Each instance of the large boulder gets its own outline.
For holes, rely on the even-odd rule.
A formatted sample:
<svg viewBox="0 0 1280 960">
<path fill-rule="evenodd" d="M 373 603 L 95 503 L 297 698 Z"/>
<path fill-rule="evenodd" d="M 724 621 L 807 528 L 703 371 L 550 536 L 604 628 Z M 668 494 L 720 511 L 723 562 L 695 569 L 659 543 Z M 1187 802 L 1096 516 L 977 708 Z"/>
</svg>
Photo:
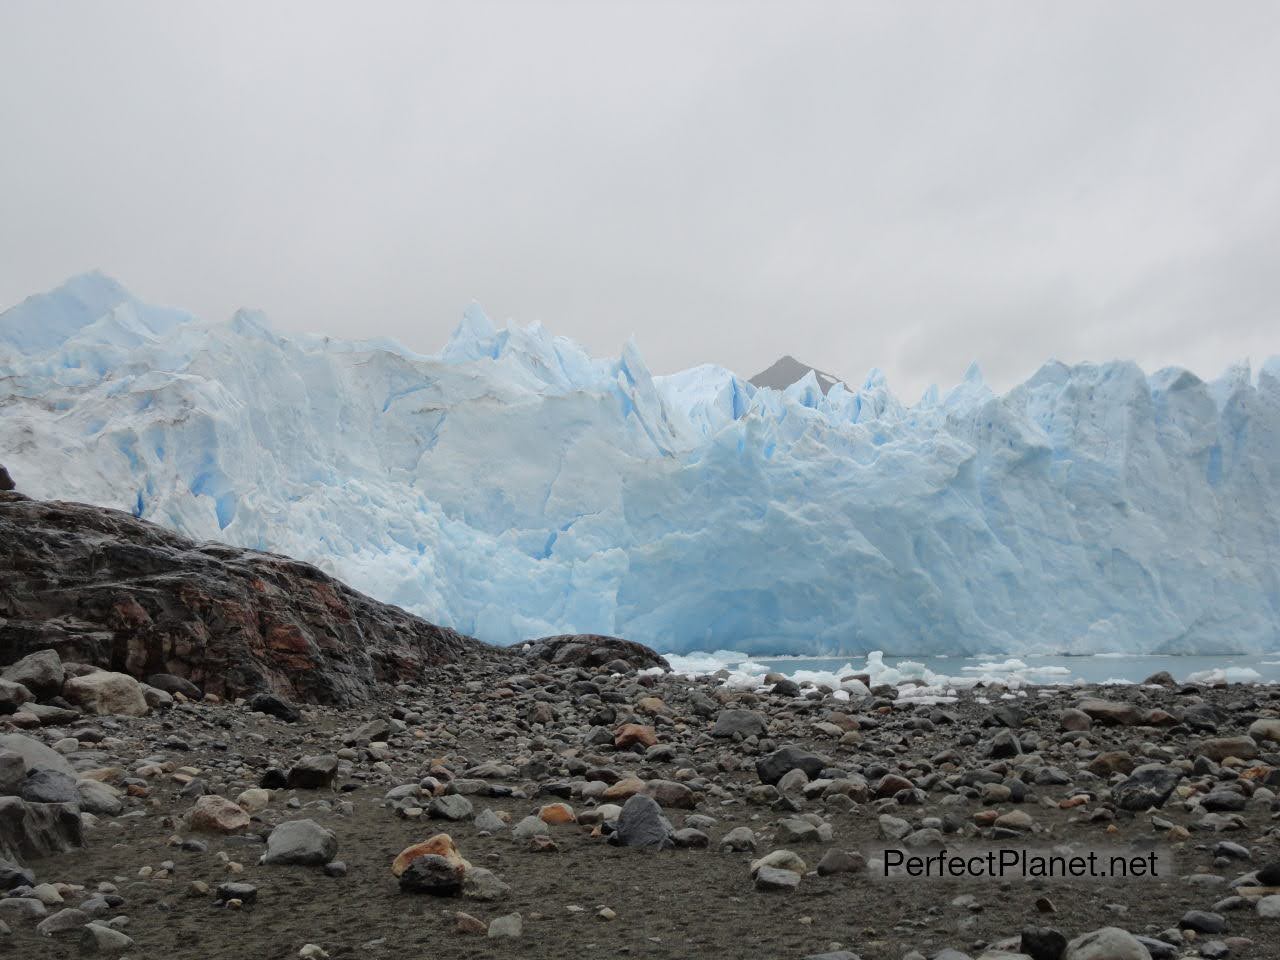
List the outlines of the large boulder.
<svg viewBox="0 0 1280 960">
<path fill-rule="evenodd" d="M 83 845 L 83 830 L 79 811 L 74 805 L 31 803 L 15 797 L 0 797 L 0 859 L 22 862 L 63 852 Z"/>
<path fill-rule="evenodd" d="M 0 674 L 3 679 L 21 684 L 33 693 L 37 698 L 44 699 L 60 694 L 65 678 L 65 672 L 61 659 L 54 650 L 44 649 L 31 653 L 5 668 Z"/>
<path fill-rule="evenodd" d="M 1255 759 L 1260 754 L 1257 742 L 1248 736 L 1237 736 L 1235 737 L 1216 738 L 1204 740 L 1192 750 L 1194 756 L 1204 756 L 1216 762 L 1220 762 L 1230 757 L 1234 757 L 1243 760 Z"/>
<path fill-rule="evenodd" d="M 33 803 L 63 803 L 78 804 L 80 798 L 75 779 L 61 772 L 50 770 L 35 770 L 30 772 L 20 786 L 18 795 L 24 800 Z"/>
<path fill-rule="evenodd" d="M 35 885 L 35 876 L 33 872 L 7 860 L 0 859 L 0 893 L 5 893 L 19 886 L 26 886 L 30 887 Z"/>
<path fill-rule="evenodd" d="M 0 465 L 0 492 L 8 492 L 16 489 L 16 485 L 9 471 L 2 465 Z"/>
<path fill-rule="evenodd" d="M 15 752 L 7 750 L 0 750 L 0 796 L 17 796 L 21 786 L 27 775 L 26 765 L 22 757 Z"/>
<path fill-rule="evenodd" d="M 758 760 L 756 766 L 757 774 L 762 783 L 776 785 L 786 773 L 794 769 L 802 770 L 810 780 L 817 779 L 828 762 L 822 757 L 794 746 L 787 745 Z"/>
<path fill-rule="evenodd" d="M 1150 953 L 1134 935 L 1120 928 L 1112 927 L 1105 927 L 1085 934 L 1069 942 L 1061 960 L 1152 960 Z"/>
<path fill-rule="evenodd" d="M 391 871 L 394 876 L 399 877 L 404 873 L 412 862 L 424 856 L 439 856 L 454 863 L 461 871 L 466 872 L 471 869 L 471 864 L 463 858 L 450 835 L 441 833 L 432 836 L 425 840 L 410 846 L 401 851 L 393 861 Z"/>
<path fill-rule="evenodd" d="M 0 750 L 14 753 L 22 758 L 26 773 L 35 770 L 50 770 L 60 772 L 74 778 L 77 774 L 66 758 L 46 745 L 26 735 L 15 733 L 0 735 Z"/>
<path fill-rule="evenodd" d="M 1076 708 L 1097 722 L 1110 725 L 1131 725 L 1139 723 L 1143 717 L 1143 711 L 1132 703 L 1094 698 L 1086 698 L 1077 703 Z"/>
<path fill-rule="evenodd" d="M 528 642 L 521 648 L 528 658 L 565 666 L 600 667 L 619 661 L 634 669 L 646 669 L 654 667 L 670 670 L 668 661 L 651 648 L 639 643 L 610 636 L 590 634 L 572 634 L 546 637 Z"/>
<path fill-rule="evenodd" d="M 278 824 L 268 837 L 266 853 L 258 861 L 264 865 L 323 865 L 333 860 L 338 851 L 338 842 L 335 834 L 309 818 Z"/>
<path fill-rule="evenodd" d="M 248 698 L 245 705 L 250 710 L 268 715 L 289 723 L 295 723 L 300 721 L 302 716 L 299 710 L 292 704 L 275 694 L 263 692 L 254 695 Z"/>
<path fill-rule="evenodd" d="M 1251 724 L 1247 732 L 1248 736 L 1258 743 L 1280 744 L 1280 719 L 1270 718 L 1260 718 Z"/>
<path fill-rule="evenodd" d="M 147 679 L 147 685 L 171 695 L 180 694 L 190 700 L 200 700 L 203 696 L 202 691 L 188 679 L 167 673 L 151 674 Z"/>
<path fill-rule="evenodd" d="M 106 671 L 96 671 L 84 675 L 70 678 L 64 683 L 63 693 L 67 700 L 78 705 L 88 713 L 101 715 L 144 716 L 150 711 L 141 686 L 134 678 L 126 674 Z"/>
<path fill-rule="evenodd" d="M 116 816 L 123 812 L 124 805 L 120 791 L 110 784 L 91 779 L 83 779 L 77 782 L 78 803 L 81 810 L 99 816 Z"/>
<path fill-rule="evenodd" d="M 225 798 L 211 793 L 198 798 L 193 808 L 187 816 L 191 831 L 230 834 L 239 832 L 247 828 L 251 822 L 249 814 L 236 804 Z"/>
<path fill-rule="evenodd" d="M 316 789 L 331 788 L 334 784 L 339 770 L 339 759 L 334 755 L 306 756 L 290 769 L 287 778 L 287 788 Z"/>
<path fill-rule="evenodd" d="M 674 845 L 672 825 L 662 813 L 660 806 L 653 798 L 642 794 L 636 794 L 626 801 L 616 823 L 616 829 L 609 839 L 612 844 L 628 847 L 647 847 L 666 848 Z"/>
<path fill-rule="evenodd" d="M 1139 812 L 1162 807 L 1172 794 L 1183 774 L 1179 769 L 1159 764 L 1145 764 L 1136 768 L 1126 780 L 1112 788 L 1112 796 L 1117 806 L 1124 810 Z"/>
<path fill-rule="evenodd" d="M 19 683 L 6 679 L 0 679 L 0 715 L 12 714 L 24 705 L 34 700 L 35 696 L 27 687 Z"/>
<path fill-rule="evenodd" d="M 443 856 L 428 854 L 414 859 L 399 876 L 399 887 L 403 892 L 424 893 L 440 896 L 452 896 L 461 892 L 465 877 L 464 870 L 455 862 Z"/>
<path fill-rule="evenodd" d="M 729 738 L 739 735 L 743 737 L 756 736 L 765 736 L 768 728 L 767 718 L 759 712 L 745 709 L 725 709 L 719 713 L 710 732 L 712 737 Z"/>
</svg>

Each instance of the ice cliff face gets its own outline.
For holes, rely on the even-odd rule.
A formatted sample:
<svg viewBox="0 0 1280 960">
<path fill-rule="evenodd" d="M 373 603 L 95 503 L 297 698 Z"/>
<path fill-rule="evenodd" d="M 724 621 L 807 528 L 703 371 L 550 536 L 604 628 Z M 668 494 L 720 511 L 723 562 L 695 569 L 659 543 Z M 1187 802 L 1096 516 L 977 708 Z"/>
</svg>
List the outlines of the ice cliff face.
<svg viewBox="0 0 1280 960">
<path fill-rule="evenodd" d="M 537 327 L 498 330 L 473 307 L 439 356 L 419 356 L 393 343 L 279 336 L 253 313 L 218 324 L 143 304 L 106 277 L 89 274 L 0 314 L 0 456 L 24 493 L 117 506 L 190 535 L 283 552 L 317 564 L 378 598 L 489 641 L 507 643 L 561 631 L 617 634 L 669 651 L 727 648 L 759 653 L 961 652 L 1249 652 L 1280 647 L 1280 360 L 1206 382 L 1179 368 L 1147 376 L 1132 362 L 1047 366 L 1005 396 L 993 396 L 975 370 L 950 393 L 904 407 L 875 370 L 856 393 L 837 383 L 825 395 L 812 375 L 783 391 L 756 388 L 724 369 L 704 366 L 668 377 L 652 377 L 633 344 L 616 360 L 600 360 Z"/>
</svg>

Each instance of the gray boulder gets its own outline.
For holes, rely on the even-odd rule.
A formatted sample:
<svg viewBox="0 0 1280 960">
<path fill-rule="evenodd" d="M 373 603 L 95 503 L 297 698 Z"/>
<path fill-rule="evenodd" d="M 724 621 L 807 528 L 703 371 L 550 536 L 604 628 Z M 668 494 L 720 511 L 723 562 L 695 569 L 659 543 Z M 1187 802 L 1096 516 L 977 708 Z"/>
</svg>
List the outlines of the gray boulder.
<svg viewBox="0 0 1280 960">
<path fill-rule="evenodd" d="M 80 941 L 80 951 L 85 956 L 117 956 L 131 949 L 135 942 L 128 936 L 112 927 L 94 922 L 84 926 Z"/>
<path fill-rule="evenodd" d="M 51 937 L 71 932 L 77 932 L 91 919 L 89 915 L 80 909 L 72 908 L 64 908 L 48 916 L 35 926 L 36 932 L 43 936 Z"/>
<path fill-rule="evenodd" d="M 1145 764 L 1136 768 L 1128 778 L 1112 789 L 1113 800 L 1121 809 L 1138 812 L 1161 807 L 1167 802 L 1183 775 L 1180 769 L 1159 764 Z"/>
<path fill-rule="evenodd" d="M 203 696 L 202 691 L 193 683 L 189 680 L 172 674 L 153 674 L 147 678 L 146 685 L 171 695 L 179 693 L 191 700 L 201 700 Z"/>
<path fill-rule="evenodd" d="M 739 734 L 744 737 L 755 736 L 764 736 L 767 732 L 767 720 L 763 715 L 755 711 L 742 709 L 728 709 L 720 711 L 710 732 L 712 737 L 729 738 Z"/>
<path fill-rule="evenodd" d="M 5 680 L 21 684 L 38 698 L 43 699 L 58 695 L 61 691 L 65 678 L 65 671 L 59 655 L 54 650 L 39 650 L 27 655 L 4 669 L 0 675 Z"/>
<path fill-rule="evenodd" d="M 612 844 L 628 847 L 644 847 L 666 848 L 674 846 L 672 825 L 662 813 L 660 806 L 652 798 L 638 793 L 626 801 L 618 818 L 615 831 L 610 840 Z"/>
<path fill-rule="evenodd" d="M 13 714 L 25 704 L 35 700 L 34 694 L 25 685 L 6 679 L 0 679 L 0 714 Z"/>
<path fill-rule="evenodd" d="M 776 785 L 785 774 L 794 769 L 800 769 L 812 780 L 817 779 L 822 771 L 828 764 L 825 758 L 791 745 L 785 746 L 758 760 L 756 766 L 757 774 L 762 783 Z"/>
<path fill-rule="evenodd" d="M 66 851 L 83 845 L 83 828 L 78 809 L 73 804 L 47 804 L 29 803 L 17 797 L 0 797 L 0 859 L 22 862 Z"/>
<path fill-rule="evenodd" d="M 292 767 L 288 773 L 287 784 L 288 788 L 319 789 L 333 786 L 338 772 L 339 762 L 337 756 L 323 755 L 317 756 L 305 757 Z"/>
<path fill-rule="evenodd" d="M 74 778 L 75 770 L 63 756 L 44 744 L 30 737 L 20 734 L 0 735 L 0 751 L 10 751 L 22 757 L 27 772 L 38 769 L 58 771 Z"/>
<path fill-rule="evenodd" d="M 324 865 L 335 858 L 338 848 L 338 842 L 334 833 L 309 819 L 282 822 L 270 834 L 267 841 L 267 851 L 260 859 L 260 865 Z"/>
<path fill-rule="evenodd" d="M 26 765 L 22 757 L 14 751 L 0 750 L 0 796 L 16 796 L 26 776 Z"/>
<path fill-rule="evenodd" d="M 6 892 L 20 886 L 35 886 L 35 876 L 31 871 L 7 860 L 0 859 L 0 892 Z"/>
<path fill-rule="evenodd" d="M 428 814 L 431 818 L 458 821 L 470 818 L 474 812 L 473 804 L 465 797 L 459 794 L 439 796 L 432 800 L 428 808 Z"/>
<path fill-rule="evenodd" d="M 1069 942 L 1061 960 L 1152 960 L 1149 951 L 1130 932 L 1114 927 L 1105 927 L 1085 934 Z"/>
<path fill-rule="evenodd" d="M 96 780 L 84 779 L 76 783 L 80 810 L 99 816 L 117 816 L 123 812 L 124 806 L 120 792 L 110 785 Z"/>
<path fill-rule="evenodd" d="M 31 803 L 67 803 L 78 804 L 80 799 L 75 779 L 59 771 L 38 769 L 30 772 L 20 786 L 18 796 Z"/>
</svg>

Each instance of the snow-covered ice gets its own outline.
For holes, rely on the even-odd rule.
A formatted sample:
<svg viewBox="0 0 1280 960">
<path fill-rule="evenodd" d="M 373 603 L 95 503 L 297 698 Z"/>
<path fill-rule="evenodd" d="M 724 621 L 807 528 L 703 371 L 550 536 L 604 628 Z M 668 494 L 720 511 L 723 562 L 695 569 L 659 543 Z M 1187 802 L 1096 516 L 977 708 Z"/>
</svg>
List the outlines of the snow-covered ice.
<svg viewBox="0 0 1280 960">
<path fill-rule="evenodd" d="M 1000 661 L 1033 653 L 1219 653 L 1273 651 L 1280 640 L 1280 359 L 1204 381 L 1182 368 L 1146 374 L 1132 362 L 1046 364 L 1024 383 L 997 397 L 973 367 L 958 387 L 903 405 L 875 370 L 856 391 L 836 383 L 825 396 L 812 376 L 784 390 L 758 389 L 719 366 L 655 378 L 632 343 L 615 359 L 599 359 L 539 327 L 499 329 L 473 306 L 438 356 L 419 355 L 391 342 L 280 335 L 258 314 L 243 311 L 227 322 L 205 322 L 182 311 L 148 306 L 102 275 L 88 274 L 0 314 L 0 459 L 30 495 L 79 499 L 125 509 L 193 536 L 286 553 L 312 561 L 373 595 L 492 642 L 509 643 L 560 631 L 612 633 L 678 652 L 987 654 L 996 677 L 1020 676 Z"/>
</svg>

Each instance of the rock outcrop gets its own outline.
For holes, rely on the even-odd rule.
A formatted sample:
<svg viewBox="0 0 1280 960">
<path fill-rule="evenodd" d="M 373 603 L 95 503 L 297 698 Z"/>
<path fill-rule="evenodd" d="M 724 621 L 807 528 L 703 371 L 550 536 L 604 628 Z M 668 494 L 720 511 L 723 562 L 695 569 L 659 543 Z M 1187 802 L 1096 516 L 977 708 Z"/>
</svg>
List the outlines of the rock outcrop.
<svg viewBox="0 0 1280 960">
<path fill-rule="evenodd" d="M 380 683 L 412 681 L 428 668 L 479 653 L 505 657 L 506 653 L 367 597 L 310 565 L 277 555 L 192 540 L 121 512 L 77 503 L 36 501 L 14 492 L 0 492 L 0 665 L 10 664 L 40 649 L 56 650 L 63 661 L 90 664 L 141 679 L 163 673 L 188 680 L 205 692 L 233 698 L 269 690 L 298 701 L 342 704 L 369 701 Z"/>
</svg>

